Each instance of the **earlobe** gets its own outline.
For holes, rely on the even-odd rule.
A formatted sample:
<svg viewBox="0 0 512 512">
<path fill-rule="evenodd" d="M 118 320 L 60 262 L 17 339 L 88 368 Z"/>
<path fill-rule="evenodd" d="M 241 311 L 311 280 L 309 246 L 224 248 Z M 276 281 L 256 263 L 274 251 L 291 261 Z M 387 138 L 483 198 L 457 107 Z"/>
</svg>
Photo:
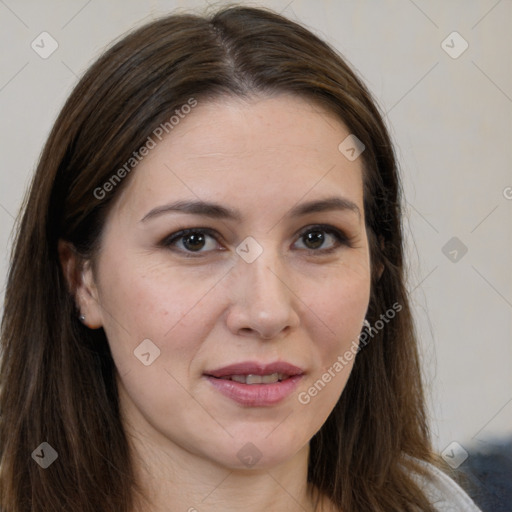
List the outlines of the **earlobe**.
<svg viewBox="0 0 512 512">
<path fill-rule="evenodd" d="M 80 308 L 81 315 L 85 318 L 83 324 L 92 329 L 103 327 L 102 310 L 99 299 L 98 290 L 95 281 L 92 265 L 90 259 L 84 263 L 84 264 L 80 274 L 80 283 L 77 289 L 76 298 L 78 304 Z"/>
<path fill-rule="evenodd" d="M 85 259 L 79 254 L 71 243 L 63 240 L 59 240 L 58 245 L 58 250 L 59 258 L 63 274 L 67 284 L 69 291 L 74 298 L 80 317 L 84 317 L 83 324 L 92 329 L 98 328 L 103 326 L 100 304 L 97 287 L 95 281 L 91 261 Z"/>
</svg>

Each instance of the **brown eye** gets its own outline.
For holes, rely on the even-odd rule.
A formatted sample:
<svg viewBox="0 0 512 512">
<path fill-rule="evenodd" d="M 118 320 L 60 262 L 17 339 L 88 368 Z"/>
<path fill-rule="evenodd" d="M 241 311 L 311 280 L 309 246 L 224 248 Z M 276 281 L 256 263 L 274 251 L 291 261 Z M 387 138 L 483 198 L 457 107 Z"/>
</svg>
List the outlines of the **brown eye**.
<svg viewBox="0 0 512 512">
<path fill-rule="evenodd" d="M 341 246 L 350 246 L 349 240 L 345 234 L 336 228 L 332 226 L 316 225 L 318 226 L 312 226 L 302 231 L 296 243 L 294 244 L 295 248 L 322 253 L 327 253 L 335 250 Z"/>
<path fill-rule="evenodd" d="M 206 242 L 204 234 L 200 233 L 192 233 L 182 237 L 182 243 L 185 248 L 190 251 L 199 251 L 204 247 Z"/>
<path fill-rule="evenodd" d="M 185 229 L 172 234 L 162 241 L 161 245 L 172 250 L 186 254 L 191 254 L 195 253 L 199 255 L 205 253 L 223 249 L 219 243 L 215 234 L 208 229 L 204 229 Z"/>
<path fill-rule="evenodd" d="M 323 244 L 325 240 L 325 234 L 321 231 L 310 231 L 303 236 L 304 245 L 309 249 L 316 249 L 320 248 Z"/>
</svg>

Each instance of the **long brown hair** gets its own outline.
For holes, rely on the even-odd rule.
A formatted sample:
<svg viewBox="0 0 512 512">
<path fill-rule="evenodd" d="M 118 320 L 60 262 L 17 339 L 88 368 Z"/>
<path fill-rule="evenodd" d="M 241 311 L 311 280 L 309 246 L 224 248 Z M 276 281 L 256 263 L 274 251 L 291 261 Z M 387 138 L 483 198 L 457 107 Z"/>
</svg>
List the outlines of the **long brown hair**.
<svg viewBox="0 0 512 512">
<path fill-rule="evenodd" d="M 7 512 L 76 511 L 132 512 L 136 485 L 126 435 L 120 418 L 114 365 L 103 329 L 89 330 L 78 321 L 75 302 L 59 264 L 58 239 L 69 241 L 83 258 L 91 258 L 98 248 L 106 214 L 130 176 L 101 197 L 94 193 L 145 144 L 149 135 L 192 97 L 200 101 L 223 95 L 245 96 L 282 92 L 300 95 L 336 114 L 364 145 L 364 202 L 372 265 L 371 299 L 367 318 L 373 326 L 394 303 L 402 308 L 382 329 L 376 329 L 371 342 L 359 353 L 344 392 L 325 424 L 311 441 L 308 481 L 345 511 L 429 511 L 433 509 L 411 475 L 422 470 L 416 459 L 432 461 L 415 336 L 405 288 L 398 172 L 391 141 L 377 107 L 363 83 L 337 53 L 305 28 L 268 10 L 232 6 L 206 18 L 193 15 L 172 15 L 143 26 L 116 43 L 84 75 L 63 107 L 46 144 L 20 217 L 8 278 L 1 335 L 0 404 L 0 508 Z M 31 459 L 31 452 L 46 441 L 58 452 L 58 460 L 45 470 Z"/>
</svg>

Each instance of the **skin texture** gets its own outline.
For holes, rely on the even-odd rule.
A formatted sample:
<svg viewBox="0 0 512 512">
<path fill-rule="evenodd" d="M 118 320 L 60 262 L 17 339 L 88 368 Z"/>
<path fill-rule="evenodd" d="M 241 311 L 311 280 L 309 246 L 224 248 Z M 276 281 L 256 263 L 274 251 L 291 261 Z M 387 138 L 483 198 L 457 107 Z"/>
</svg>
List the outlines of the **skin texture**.
<svg viewBox="0 0 512 512">
<path fill-rule="evenodd" d="M 352 368 L 353 359 L 305 406 L 298 399 L 299 393 L 307 391 L 358 338 L 370 297 L 370 261 L 364 219 L 361 157 L 351 162 L 340 153 L 337 146 L 350 134 L 346 127 L 326 111 L 296 96 L 283 95 L 245 99 L 226 98 L 201 103 L 138 164 L 111 210 L 104 229 L 99 253 L 81 269 L 76 299 L 88 327 L 105 329 L 117 369 L 122 413 L 134 454 L 137 473 L 153 504 L 144 510 L 188 510 L 255 510 L 314 510 L 306 479 L 309 442 L 327 418 L 343 390 Z M 292 394 L 277 404 L 263 407 L 244 406 L 219 393 L 204 376 L 205 371 L 243 361 L 274 362 L 283 360 L 301 368 L 305 374 Z M 142 220 L 151 210 L 175 201 L 211 201 L 240 213 L 237 220 L 180 212 L 161 213 Z M 292 217 L 289 212 L 300 204 L 335 197 L 344 198 L 356 204 L 360 212 L 347 209 L 314 212 Z M 162 241 L 183 228 L 209 228 L 217 239 L 207 236 L 200 252 L 187 252 L 183 237 L 166 246 Z M 329 225 L 345 233 L 349 245 L 326 232 L 319 248 L 309 249 L 302 230 L 318 224 Z M 133 352 L 147 338 L 159 348 L 160 356 L 146 367 Z M 249 264 L 235 250 L 250 235 L 264 252 Z M 236 454 L 248 443 L 261 458 L 249 468 Z M 61 248 L 63 265 L 69 275 L 79 266 L 72 253 Z"/>
</svg>

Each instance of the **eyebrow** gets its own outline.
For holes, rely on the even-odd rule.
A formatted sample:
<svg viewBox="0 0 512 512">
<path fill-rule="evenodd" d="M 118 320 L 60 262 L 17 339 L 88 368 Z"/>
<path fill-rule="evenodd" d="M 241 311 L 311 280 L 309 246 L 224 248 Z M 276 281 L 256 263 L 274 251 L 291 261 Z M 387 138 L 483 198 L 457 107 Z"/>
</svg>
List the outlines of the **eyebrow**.
<svg viewBox="0 0 512 512">
<path fill-rule="evenodd" d="M 201 215 L 213 218 L 239 221 L 242 217 L 241 213 L 235 210 L 220 205 L 216 203 L 197 200 L 198 201 L 180 201 L 156 207 L 147 213 L 140 221 L 145 222 L 150 219 L 161 215 L 174 212 Z M 314 213 L 330 211 L 350 211 L 355 213 L 361 218 L 361 212 L 357 204 L 343 197 L 332 197 L 324 199 L 311 201 L 297 205 L 288 212 L 284 217 L 296 217 Z"/>
<path fill-rule="evenodd" d="M 169 204 L 160 206 L 153 209 L 144 216 L 140 221 L 143 222 L 160 215 L 172 212 L 184 213 L 207 216 L 213 218 L 233 220 L 240 220 L 241 216 L 239 212 L 212 202 L 199 201 L 179 201 Z"/>
<path fill-rule="evenodd" d="M 331 197 L 325 199 L 303 203 L 296 206 L 286 215 L 290 217 L 299 216 L 313 213 L 329 211 L 350 211 L 355 213 L 361 218 L 361 212 L 357 204 L 352 201 L 342 197 Z"/>
</svg>

